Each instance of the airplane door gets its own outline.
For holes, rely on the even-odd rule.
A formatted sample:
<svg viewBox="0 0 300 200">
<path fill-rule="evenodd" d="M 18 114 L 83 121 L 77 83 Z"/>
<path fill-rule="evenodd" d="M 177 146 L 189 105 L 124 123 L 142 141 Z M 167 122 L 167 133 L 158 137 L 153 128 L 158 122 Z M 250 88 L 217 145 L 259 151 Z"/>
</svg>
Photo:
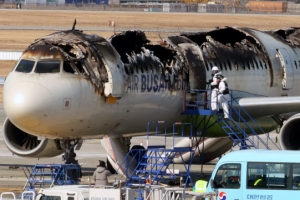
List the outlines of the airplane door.
<svg viewBox="0 0 300 200">
<path fill-rule="evenodd" d="M 178 45 L 182 50 L 183 55 L 184 54 L 187 59 L 186 61 L 189 63 L 187 63 L 189 70 L 189 79 L 190 89 L 202 89 L 202 90 L 206 89 L 206 71 L 201 58 L 201 51 L 199 50 L 199 46 L 196 45 L 192 43 L 183 43 Z"/>
<path fill-rule="evenodd" d="M 294 80 L 293 69 L 291 60 L 286 49 L 282 48 L 277 50 L 277 57 L 279 58 L 282 68 L 282 89 L 285 90 L 291 89 L 293 88 Z"/>
</svg>

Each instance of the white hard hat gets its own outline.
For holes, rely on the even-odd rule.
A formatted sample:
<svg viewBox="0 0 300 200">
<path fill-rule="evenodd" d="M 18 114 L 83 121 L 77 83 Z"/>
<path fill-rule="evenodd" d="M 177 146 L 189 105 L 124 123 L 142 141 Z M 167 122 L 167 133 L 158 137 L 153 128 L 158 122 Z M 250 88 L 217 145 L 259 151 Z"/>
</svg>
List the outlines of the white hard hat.
<svg viewBox="0 0 300 200">
<path fill-rule="evenodd" d="M 213 66 L 212 71 L 218 71 L 219 70 L 217 66 Z"/>
</svg>

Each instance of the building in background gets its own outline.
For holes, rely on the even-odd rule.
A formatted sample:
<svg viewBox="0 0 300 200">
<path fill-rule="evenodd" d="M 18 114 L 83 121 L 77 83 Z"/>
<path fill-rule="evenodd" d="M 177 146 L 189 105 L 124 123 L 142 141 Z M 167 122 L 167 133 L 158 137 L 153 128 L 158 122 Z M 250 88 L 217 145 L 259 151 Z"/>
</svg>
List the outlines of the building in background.
<svg viewBox="0 0 300 200">
<path fill-rule="evenodd" d="M 282 13 L 287 12 L 288 8 L 288 2 L 272 1 L 249 1 L 248 4 L 248 8 L 250 11 L 259 12 L 269 12 Z"/>
</svg>

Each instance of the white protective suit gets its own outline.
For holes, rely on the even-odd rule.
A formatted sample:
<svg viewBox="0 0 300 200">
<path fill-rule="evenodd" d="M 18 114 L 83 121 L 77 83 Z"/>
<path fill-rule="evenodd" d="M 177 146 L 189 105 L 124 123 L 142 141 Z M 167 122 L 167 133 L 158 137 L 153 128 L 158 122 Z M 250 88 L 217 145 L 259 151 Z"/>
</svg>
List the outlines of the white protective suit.
<svg viewBox="0 0 300 200">
<path fill-rule="evenodd" d="M 219 89 L 218 88 L 217 76 L 222 74 L 220 73 L 222 72 L 218 72 L 216 73 L 215 73 L 212 79 L 212 82 L 210 84 L 212 89 L 211 94 L 211 110 L 213 111 L 218 110 L 218 108 L 217 103 L 218 105 L 217 98 L 217 93 Z"/>
<path fill-rule="evenodd" d="M 219 82 L 218 93 L 218 101 L 221 105 L 223 109 L 224 115 L 225 120 L 227 117 L 227 119 L 229 118 L 228 101 L 230 101 L 230 95 L 228 94 L 224 94 L 224 93 L 226 90 L 226 86 L 225 82 L 227 79 L 228 78 L 224 78 Z M 228 92 L 228 87 L 227 90 Z"/>
</svg>

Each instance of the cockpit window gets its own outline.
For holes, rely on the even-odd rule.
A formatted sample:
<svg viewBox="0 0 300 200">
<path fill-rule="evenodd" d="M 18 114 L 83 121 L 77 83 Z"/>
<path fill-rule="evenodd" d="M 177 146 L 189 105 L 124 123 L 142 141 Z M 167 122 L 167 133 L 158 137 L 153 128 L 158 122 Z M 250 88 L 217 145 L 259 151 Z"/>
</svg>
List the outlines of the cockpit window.
<svg viewBox="0 0 300 200">
<path fill-rule="evenodd" d="M 36 66 L 35 71 L 37 73 L 59 73 L 60 71 L 60 61 L 58 60 L 53 60 L 51 61 L 38 61 Z"/>
<path fill-rule="evenodd" d="M 19 63 L 15 70 L 16 71 L 18 72 L 29 73 L 31 72 L 34 66 L 35 62 L 36 61 L 26 60 L 22 59 Z"/>
</svg>

